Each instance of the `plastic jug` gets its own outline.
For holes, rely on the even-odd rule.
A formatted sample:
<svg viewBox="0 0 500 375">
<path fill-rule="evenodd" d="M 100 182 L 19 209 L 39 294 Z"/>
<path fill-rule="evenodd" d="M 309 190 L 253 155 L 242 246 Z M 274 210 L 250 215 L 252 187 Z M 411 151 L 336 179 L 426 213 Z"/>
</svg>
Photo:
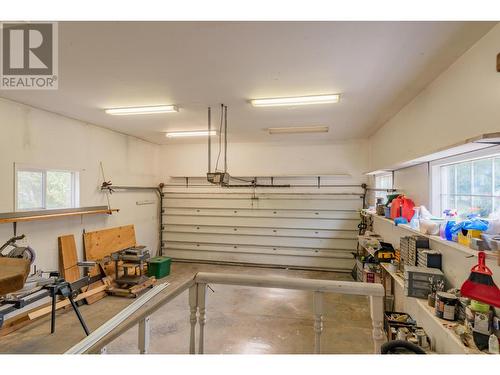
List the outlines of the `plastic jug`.
<svg viewBox="0 0 500 375">
<path fill-rule="evenodd" d="M 413 216 L 411 219 L 410 223 L 410 227 L 416 230 L 419 230 L 420 211 L 420 207 L 415 207 L 413 208 L 414 212 Z"/>
</svg>

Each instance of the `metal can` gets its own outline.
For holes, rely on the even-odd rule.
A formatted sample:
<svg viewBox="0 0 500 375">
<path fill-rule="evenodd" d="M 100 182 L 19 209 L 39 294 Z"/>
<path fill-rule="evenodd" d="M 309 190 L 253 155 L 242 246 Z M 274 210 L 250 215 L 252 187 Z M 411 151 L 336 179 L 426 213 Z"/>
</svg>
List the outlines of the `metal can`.
<svg viewBox="0 0 500 375">
<path fill-rule="evenodd" d="M 436 316 L 445 320 L 454 321 L 456 316 L 456 307 L 458 302 L 458 298 L 454 295 L 450 293 L 442 292 L 436 292 L 435 314 Z"/>
</svg>

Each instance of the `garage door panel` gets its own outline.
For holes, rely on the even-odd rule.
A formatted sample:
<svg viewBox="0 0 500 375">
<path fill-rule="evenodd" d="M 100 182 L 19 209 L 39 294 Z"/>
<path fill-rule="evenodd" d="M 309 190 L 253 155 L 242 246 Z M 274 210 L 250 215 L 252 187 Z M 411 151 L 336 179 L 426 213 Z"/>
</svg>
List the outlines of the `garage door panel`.
<svg viewBox="0 0 500 375">
<path fill-rule="evenodd" d="M 357 231 L 327 230 L 301 229 L 287 229 L 260 227 L 223 226 L 199 225 L 180 225 L 170 224 L 165 226 L 165 232 L 176 232 L 197 233 L 238 234 L 265 236 L 305 237 L 318 238 L 340 238 L 357 240 Z"/>
<path fill-rule="evenodd" d="M 242 209 L 307 209 L 312 210 L 316 209 L 341 210 L 349 210 L 354 211 L 362 208 L 362 201 L 359 199 L 344 199 L 332 200 L 310 199 L 305 197 L 302 199 L 293 200 L 281 199 L 222 199 L 218 198 L 206 199 L 166 199 L 164 203 L 165 208 L 219 208 Z"/>
<path fill-rule="evenodd" d="M 357 241 L 348 239 L 323 239 L 299 237 L 284 237 L 262 236 L 236 235 L 207 234 L 197 233 L 182 233 L 168 232 L 166 237 L 170 241 L 182 241 L 203 242 L 227 244 L 247 245 L 274 246 L 299 247 L 330 248 L 336 249 L 351 248 L 356 246 Z"/>
<path fill-rule="evenodd" d="M 359 215 L 358 211 L 351 211 L 317 210 L 304 209 L 302 210 L 283 209 L 279 210 L 255 209 L 224 209 L 202 208 L 165 208 L 165 215 L 185 215 L 208 216 L 250 217 L 279 217 L 302 218 L 309 218 L 314 219 L 318 218 L 337 219 L 349 219 L 359 221 Z"/>
<path fill-rule="evenodd" d="M 278 246 L 272 247 L 268 246 L 248 245 L 221 244 L 213 243 L 177 242 L 175 241 L 165 241 L 165 249 L 195 250 L 193 251 L 212 251 L 226 253 L 240 253 L 240 252 L 252 254 L 265 254 L 282 255 L 327 257 L 343 259 L 352 259 L 353 257 L 350 249 L 323 249 L 299 247 L 290 247 Z"/>
<path fill-rule="evenodd" d="M 308 267 L 315 268 L 329 269 L 342 271 L 352 269 L 355 260 L 349 259 L 343 259 L 323 257 L 315 257 L 293 256 L 281 255 L 259 254 L 258 260 L 254 254 L 236 253 L 227 253 L 212 251 L 204 251 L 184 250 L 170 249 L 166 251 L 173 258 L 179 260 L 213 261 L 218 262 L 222 259 L 226 262 L 273 265 L 280 266 Z"/>
<path fill-rule="evenodd" d="M 363 206 L 359 194 L 359 186 L 350 189 L 345 187 L 334 191 L 323 189 L 305 193 L 293 191 L 279 194 L 279 189 L 273 189 L 272 194 L 231 189 L 209 188 L 200 192 L 180 188 L 174 193 L 166 193 L 164 204 L 164 221 L 163 225 L 164 253 L 172 258 L 199 261 L 229 262 L 337 269 L 346 271 L 351 269 L 353 264 L 352 252 L 356 250 L 359 219 L 359 209 Z"/>
<path fill-rule="evenodd" d="M 195 224 L 206 225 L 234 225 L 237 223 L 238 226 L 264 226 L 272 228 L 296 228 L 338 230 L 357 230 L 358 220 L 353 220 L 318 219 L 303 219 L 281 218 L 260 218 L 246 217 L 238 218 L 237 222 L 235 218 L 227 217 L 214 217 L 206 216 L 202 217 L 194 216 L 173 216 L 166 215 L 165 224 Z"/>
</svg>

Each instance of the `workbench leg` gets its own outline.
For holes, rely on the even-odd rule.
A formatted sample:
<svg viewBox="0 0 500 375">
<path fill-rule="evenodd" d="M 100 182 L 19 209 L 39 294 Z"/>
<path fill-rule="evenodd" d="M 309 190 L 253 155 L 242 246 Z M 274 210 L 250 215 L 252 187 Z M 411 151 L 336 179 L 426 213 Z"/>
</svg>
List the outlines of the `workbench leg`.
<svg viewBox="0 0 500 375">
<path fill-rule="evenodd" d="M 374 342 L 374 354 L 380 354 L 381 349 L 381 345 L 386 341 L 386 338 L 383 329 L 383 306 L 384 300 L 383 296 L 370 296 L 370 311 L 372 322 L 372 334 Z"/>
<path fill-rule="evenodd" d="M 197 298 L 198 302 L 197 302 L 199 310 L 199 343 L 198 354 L 204 354 L 204 329 L 206 321 L 206 284 L 200 283 L 198 285 Z"/>
<path fill-rule="evenodd" d="M 141 354 L 147 354 L 149 349 L 150 339 L 151 328 L 150 325 L 150 316 L 148 316 L 139 322 L 138 344 L 140 353 Z"/>
<path fill-rule="evenodd" d="M 197 302 L 197 284 L 195 284 L 189 288 L 189 297 L 190 319 L 190 335 L 189 354 L 195 354 L 195 334 L 197 318 L 197 311 L 198 307 Z"/>
<path fill-rule="evenodd" d="M 319 292 L 315 291 L 313 295 L 313 301 L 314 323 L 315 338 L 314 351 L 315 354 L 321 354 L 321 336 L 323 329 L 323 300 L 324 296 L 323 292 Z"/>
</svg>

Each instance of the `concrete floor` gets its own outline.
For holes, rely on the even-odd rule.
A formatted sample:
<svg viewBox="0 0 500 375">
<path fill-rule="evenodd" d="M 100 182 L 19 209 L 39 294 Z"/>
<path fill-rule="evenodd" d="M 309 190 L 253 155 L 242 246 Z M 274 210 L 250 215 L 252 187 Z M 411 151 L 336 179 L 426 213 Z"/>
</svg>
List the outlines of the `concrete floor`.
<svg viewBox="0 0 500 375">
<path fill-rule="evenodd" d="M 308 354 L 313 352 L 314 338 L 312 307 L 312 293 L 290 290 L 214 285 L 214 292 L 207 291 L 207 317 L 205 350 L 207 354 L 233 353 L 238 354 Z M 367 297 L 327 294 L 325 300 L 324 330 L 322 337 L 322 353 L 372 353 L 371 323 Z M 50 335 L 49 317 L 43 318 L 0 339 L 0 353 L 62 353 L 83 338 L 84 334 L 72 310 L 58 311 L 56 334 Z M 151 353 L 178 354 L 188 354 L 189 338 L 189 317 L 187 290 L 157 312 L 152 317 Z M 167 289 L 174 288 L 200 271 L 254 274 L 259 275 L 276 275 L 316 279 L 351 280 L 350 275 L 330 272 L 292 270 L 185 263 L 173 263 L 170 277 L 163 279 L 171 284 Z M 134 300 L 109 296 L 94 304 L 81 306 L 81 311 L 90 329 L 94 330 Z M 107 346 L 108 353 L 137 353 L 137 327 L 136 326 Z"/>
</svg>

